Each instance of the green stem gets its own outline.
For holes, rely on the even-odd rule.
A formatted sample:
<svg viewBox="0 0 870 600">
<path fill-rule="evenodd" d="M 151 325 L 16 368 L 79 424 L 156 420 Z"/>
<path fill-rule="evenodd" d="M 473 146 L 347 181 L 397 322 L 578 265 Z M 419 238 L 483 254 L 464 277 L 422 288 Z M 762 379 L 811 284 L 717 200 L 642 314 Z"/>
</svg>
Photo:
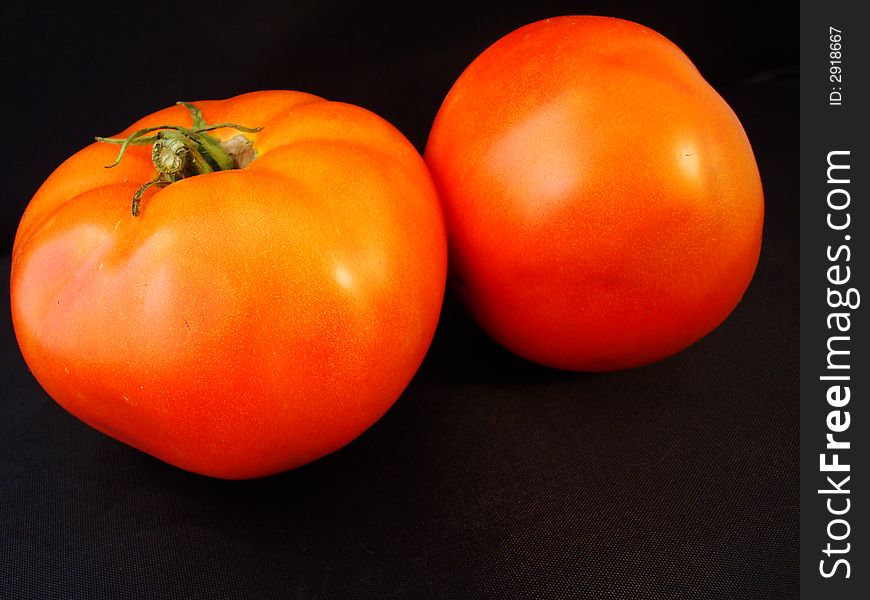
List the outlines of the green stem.
<svg viewBox="0 0 870 600">
<path fill-rule="evenodd" d="M 190 111 L 193 124 L 189 129 L 175 124 L 144 128 L 133 133 L 125 138 L 110 138 L 96 137 L 97 142 L 120 144 L 121 148 L 115 160 L 105 168 L 112 168 L 119 164 L 130 145 L 152 145 L 152 161 L 158 171 L 155 178 L 144 184 L 136 191 L 133 197 L 131 213 L 134 217 L 139 215 L 142 196 L 147 189 L 156 185 L 162 187 L 188 177 L 219 171 L 240 168 L 234 158 L 224 148 L 222 142 L 207 132 L 222 128 L 229 128 L 248 133 L 260 132 L 260 127 L 251 128 L 232 123 L 220 123 L 207 125 L 200 109 L 194 105 L 186 102 L 178 102 Z M 146 135 L 156 131 L 156 135 Z"/>
<path fill-rule="evenodd" d="M 138 216 L 140 212 L 141 202 L 141 197 L 147 189 L 155 185 L 165 185 L 160 179 L 154 179 L 142 185 L 134 194 L 132 201 L 132 205 L 131 212 L 134 217 Z"/>
</svg>

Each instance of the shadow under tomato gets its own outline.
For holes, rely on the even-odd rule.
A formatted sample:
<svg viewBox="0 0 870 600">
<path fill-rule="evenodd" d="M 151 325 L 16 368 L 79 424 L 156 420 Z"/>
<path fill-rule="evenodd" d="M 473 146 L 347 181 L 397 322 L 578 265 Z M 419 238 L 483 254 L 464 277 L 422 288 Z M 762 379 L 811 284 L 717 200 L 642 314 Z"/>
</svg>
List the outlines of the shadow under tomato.
<svg viewBox="0 0 870 600">
<path fill-rule="evenodd" d="M 425 381 L 437 381 L 453 383 L 507 384 L 542 383 L 587 377 L 588 374 L 558 370 L 535 364 L 516 355 L 501 346 L 485 333 L 470 316 L 455 293 L 448 288 L 441 313 L 439 324 L 429 351 L 416 377 Z"/>
</svg>

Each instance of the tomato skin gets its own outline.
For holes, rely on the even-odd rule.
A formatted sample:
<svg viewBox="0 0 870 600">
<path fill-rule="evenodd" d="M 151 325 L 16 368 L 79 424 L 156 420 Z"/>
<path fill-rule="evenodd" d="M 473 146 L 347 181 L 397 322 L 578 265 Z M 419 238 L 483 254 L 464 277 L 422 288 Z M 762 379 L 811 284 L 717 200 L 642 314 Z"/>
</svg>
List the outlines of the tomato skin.
<svg viewBox="0 0 870 600">
<path fill-rule="evenodd" d="M 246 168 L 191 177 L 144 195 L 140 216 L 130 216 L 131 194 L 154 174 L 147 147 L 132 147 L 118 166 L 107 170 L 119 147 L 96 143 L 61 164 L 38 191 L 21 220 L 14 247 L 11 286 L 13 322 L 20 348 L 35 378 L 60 405 L 93 427 L 176 466 L 202 474 L 233 479 L 260 477 L 293 468 L 336 450 L 358 436 L 393 404 L 417 369 L 432 339 L 442 302 L 446 273 L 446 235 L 435 190 L 421 157 L 398 131 L 368 110 L 299 93 L 274 91 L 247 94 L 227 100 L 196 102 L 210 123 L 226 121 L 263 126 L 261 133 L 248 135 L 259 154 Z M 185 108 L 172 107 L 144 118 L 121 135 L 149 126 L 191 123 Z M 239 132 L 219 129 L 216 135 L 225 139 Z"/>
<path fill-rule="evenodd" d="M 500 39 L 472 62 L 450 90 L 433 124 L 425 155 L 445 209 L 453 285 L 482 328 L 508 349 L 534 362 L 568 370 L 603 371 L 633 367 L 664 358 L 692 344 L 718 326 L 734 309 L 752 278 L 760 253 L 763 216 L 763 191 L 752 150 L 737 117 L 678 48 L 662 36 L 638 24 L 605 17 L 561 17 L 529 24 Z"/>
</svg>

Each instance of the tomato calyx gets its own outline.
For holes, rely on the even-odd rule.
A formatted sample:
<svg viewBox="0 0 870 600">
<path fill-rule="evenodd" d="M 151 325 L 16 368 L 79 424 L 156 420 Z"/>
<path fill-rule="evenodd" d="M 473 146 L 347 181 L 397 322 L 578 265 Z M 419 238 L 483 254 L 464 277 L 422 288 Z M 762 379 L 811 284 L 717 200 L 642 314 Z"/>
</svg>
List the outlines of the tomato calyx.
<svg viewBox="0 0 870 600">
<path fill-rule="evenodd" d="M 155 177 L 138 188 L 132 199 L 131 213 L 135 217 L 139 215 L 141 207 L 141 199 L 145 191 L 153 186 L 163 187 L 188 177 L 224 170 L 230 170 L 245 167 L 254 157 L 253 145 L 244 136 L 238 135 L 226 141 L 221 141 L 207 132 L 222 128 L 231 128 L 246 133 L 257 133 L 262 127 L 248 127 L 233 123 L 225 122 L 208 125 L 199 108 L 189 102 L 177 102 L 188 110 L 193 121 L 192 126 L 188 128 L 176 125 L 163 125 L 141 129 L 124 138 L 95 137 L 96 141 L 121 145 L 117 158 L 105 168 L 111 168 L 118 165 L 130 145 L 152 145 L 151 159 L 158 172 Z"/>
</svg>

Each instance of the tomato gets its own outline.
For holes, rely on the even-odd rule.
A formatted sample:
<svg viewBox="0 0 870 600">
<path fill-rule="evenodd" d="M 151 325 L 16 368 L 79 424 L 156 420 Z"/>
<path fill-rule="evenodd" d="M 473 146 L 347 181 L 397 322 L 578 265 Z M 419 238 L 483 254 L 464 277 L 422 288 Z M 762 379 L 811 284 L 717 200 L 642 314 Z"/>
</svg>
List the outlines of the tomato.
<svg viewBox="0 0 870 600">
<path fill-rule="evenodd" d="M 36 193 L 21 220 L 13 250 L 11 294 L 14 327 L 23 356 L 39 383 L 64 408 L 96 429 L 181 468 L 221 478 L 252 478 L 287 470 L 332 452 L 358 436 L 392 406 L 419 366 L 434 334 L 446 279 L 446 235 L 436 192 L 422 158 L 397 130 L 365 109 L 296 92 L 270 91 L 195 103 L 209 123 L 235 122 L 263 129 L 240 134 L 240 125 L 207 132 L 226 149 L 238 142 L 247 149 L 249 165 L 159 182 L 143 192 L 138 216 L 131 215 L 131 197 L 155 176 L 148 146 L 130 146 L 116 167 L 106 169 L 120 151 L 117 145 L 96 142 L 64 161 Z M 143 118 L 120 136 L 167 124 L 190 128 L 195 111 L 177 105 Z M 170 143 L 174 129 L 160 131 L 162 144 Z"/>
<path fill-rule="evenodd" d="M 452 284 L 482 328 L 507 348 L 532 361 L 558 368 L 586 371 L 615 370 L 653 362 L 685 348 L 718 326 L 734 309 L 752 278 L 760 251 L 763 215 L 762 187 L 751 147 L 737 117 L 675 44 L 643 26 L 618 19 L 598 17 L 560 17 L 527 25 L 499 40 L 473 61 L 451 88 L 433 124 L 425 155 L 445 208 Z"/>
</svg>

